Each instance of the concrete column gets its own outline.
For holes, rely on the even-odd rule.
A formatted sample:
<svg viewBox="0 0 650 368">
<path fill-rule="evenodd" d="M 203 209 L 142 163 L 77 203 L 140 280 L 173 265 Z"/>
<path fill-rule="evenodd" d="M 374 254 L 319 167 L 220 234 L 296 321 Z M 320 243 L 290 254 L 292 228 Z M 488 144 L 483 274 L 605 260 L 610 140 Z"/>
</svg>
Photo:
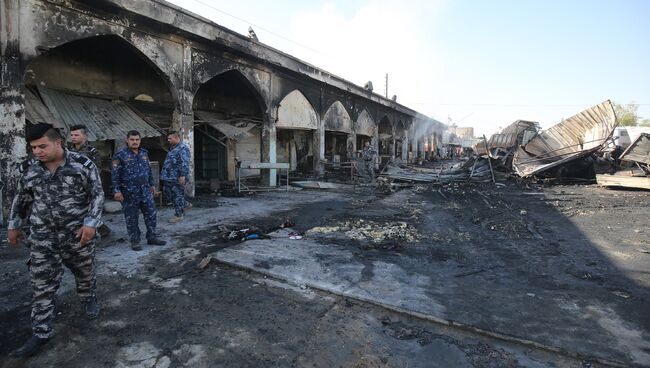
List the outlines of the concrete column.
<svg viewBox="0 0 650 368">
<path fill-rule="evenodd" d="M 354 132 L 351 133 L 347 135 L 346 145 L 347 153 L 346 151 L 347 156 L 347 160 L 350 161 L 355 157 L 356 147 L 356 136 Z"/>
<path fill-rule="evenodd" d="M 379 156 L 379 138 L 378 127 L 375 127 L 373 136 L 371 140 L 371 144 L 374 148 L 376 153 L 377 153 L 375 159 L 375 168 L 378 169 L 380 161 Z"/>
<path fill-rule="evenodd" d="M 392 159 L 395 159 L 396 151 L 396 129 L 393 127 L 391 127 L 392 136 L 391 137 L 389 147 L 389 154 Z"/>
<path fill-rule="evenodd" d="M 262 154 L 261 161 L 267 163 L 277 163 L 276 148 L 276 132 L 275 121 L 277 112 L 277 108 L 269 107 L 269 111 L 265 114 L 265 118 L 262 124 L 262 131 L 261 150 Z M 262 176 L 263 185 L 272 186 L 276 186 L 277 182 L 276 178 L 277 176 L 276 169 L 268 170 Z"/>
<path fill-rule="evenodd" d="M 319 116 L 318 118 L 319 120 L 317 126 L 318 127 L 314 133 L 313 145 L 314 161 L 314 177 L 321 177 L 324 173 L 325 147 L 325 131 L 323 123 Z"/>
<path fill-rule="evenodd" d="M 421 160 L 425 160 L 426 158 L 425 146 L 426 142 L 426 136 L 422 136 L 418 141 L 418 158 Z"/>
<path fill-rule="evenodd" d="M 22 90 L 22 71 L 20 63 L 19 30 L 19 0 L 0 0 L 0 181 L 2 188 L 0 195 L 0 223 L 4 226 L 4 221 L 9 210 L 13 199 L 19 174 L 18 169 L 20 163 L 27 158 L 26 143 L 24 138 L 25 130 L 25 99 Z"/>
<path fill-rule="evenodd" d="M 186 42 L 183 49 L 182 85 L 179 86 L 177 106 L 173 114 L 172 127 L 180 132 L 182 141 L 188 145 L 190 151 L 189 180 L 189 184 L 185 186 L 185 192 L 187 196 L 191 198 L 195 196 L 195 156 L 194 149 L 195 145 L 194 138 L 194 119 L 192 105 L 193 98 L 192 91 L 192 61 L 191 57 L 192 53 L 190 43 Z"/>
<path fill-rule="evenodd" d="M 413 163 L 418 161 L 418 152 L 417 148 L 418 142 L 416 138 L 415 140 L 416 134 L 417 133 L 412 133 L 411 135 L 411 139 L 408 141 L 411 141 L 411 155 L 412 157 L 411 162 L 413 162 Z"/>
<path fill-rule="evenodd" d="M 409 143 L 408 132 L 404 130 L 404 134 L 402 140 L 402 149 L 401 153 L 402 159 L 408 162 L 408 149 Z"/>
</svg>

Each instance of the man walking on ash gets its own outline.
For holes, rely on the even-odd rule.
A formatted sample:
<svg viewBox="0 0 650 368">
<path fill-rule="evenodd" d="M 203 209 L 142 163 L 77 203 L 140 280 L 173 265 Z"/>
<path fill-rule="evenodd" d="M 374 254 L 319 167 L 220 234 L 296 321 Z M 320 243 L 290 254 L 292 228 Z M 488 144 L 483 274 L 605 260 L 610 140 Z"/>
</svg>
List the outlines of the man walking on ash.
<svg viewBox="0 0 650 368">
<path fill-rule="evenodd" d="M 167 243 L 156 236 L 156 210 L 153 196 L 155 189 L 149 158 L 148 151 L 140 147 L 141 141 L 140 133 L 134 129 L 127 133 L 127 146 L 116 153 L 112 161 L 112 183 L 114 199 L 122 203 L 128 233 L 130 238 L 131 248 L 136 251 L 143 250 L 140 245 L 139 210 L 143 213 L 144 220 L 147 230 L 146 234 L 147 244 L 154 245 L 163 245 Z"/>
<path fill-rule="evenodd" d="M 191 209 L 192 205 L 185 198 L 184 187 L 187 182 L 187 178 L 189 174 L 190 151 L 188 146 L 182 142 L 178 132 L 172 131 L 168 133 L 167 139 L 170 145 L 170 149 L 164 162 L 161 174 L 161 180 L 163 183 L 164 196 L 173 202 L 175 210 L 175 216 L 170 219 L 170 223 L 175 223 L 183 220 L 185 210 Z"/>
<path fill-rule="evenodd" d="M 16 248 L 23 235 L 21 227 L 29 223 L 30 234 L 27 241 L 30 249 L 29 269 L 33 293 L 31 318 L 32 324 L 32 336 L 19 348 L 10 355 L 17 357 L 26 357 L 35 354 L 51 338 L 56 295 L 63 275 L 63 265 L 70 269 L 75 277 L 77 293 L 85 308 L 85 314 L 90 319 L 96 318 L 100 311 L 96 296 L 95 247 L 96 229 L 101 223 L 104 196 L 97 166 L 86 156 L 64 149 L 62 136 L 49 124 L 39 123 L 27 130 L 26 137 L 34 157 L 21 165 L 21 174 L 11 209 L 8 226 L 8 242 Z"/>
</svg>

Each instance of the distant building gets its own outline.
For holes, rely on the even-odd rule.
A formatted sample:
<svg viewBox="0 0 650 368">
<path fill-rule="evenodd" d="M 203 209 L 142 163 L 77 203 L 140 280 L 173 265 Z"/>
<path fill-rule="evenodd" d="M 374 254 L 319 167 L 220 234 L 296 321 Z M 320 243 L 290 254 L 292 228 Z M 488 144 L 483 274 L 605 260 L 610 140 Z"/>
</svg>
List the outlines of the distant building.
<svg viewBox="0 0 650 368">
<path fill-rule="evenodd" d="M 459 138 L 464 139 L 470 139 L 474 138 L 474 128 L 472 127 L 459 127 L 457 128 L 456 129 L 456 134 Z"/>
</svg>

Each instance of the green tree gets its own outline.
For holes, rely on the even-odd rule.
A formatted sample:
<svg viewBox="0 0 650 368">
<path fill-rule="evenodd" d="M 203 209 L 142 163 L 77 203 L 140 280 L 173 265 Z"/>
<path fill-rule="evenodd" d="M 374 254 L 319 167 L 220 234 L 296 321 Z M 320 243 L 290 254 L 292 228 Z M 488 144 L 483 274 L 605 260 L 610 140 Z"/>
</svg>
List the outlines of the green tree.
<svg viewBox="0 0 650 368">
<path fill-rule="evenodd" d="M 615 111 L 619 126 L 637 126 L 639 118 L 637 112 L 639 106 L 632 102 L 632 103 L 625 105 L 618 104 L 614 104 Z"/>
<path fill-rule="evenodd" d="M 639 126 L 646 127 L 650 127 L 650 119 L 646 119 L 648 118 L 644 119 L 639 123 Z"/>
</svg>

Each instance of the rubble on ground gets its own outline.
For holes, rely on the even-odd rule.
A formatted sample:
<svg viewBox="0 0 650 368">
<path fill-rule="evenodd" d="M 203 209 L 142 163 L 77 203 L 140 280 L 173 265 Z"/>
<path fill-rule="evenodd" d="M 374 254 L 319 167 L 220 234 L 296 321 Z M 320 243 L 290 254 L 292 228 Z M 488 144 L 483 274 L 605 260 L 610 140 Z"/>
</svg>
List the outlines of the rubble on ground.
<svg viewBox="0 0 650 368">
<path fill-rule="evenodd" d="M 447 183 L 454 182 L 487 182 L 492 180 L 489 158 L 474 156 L 449 168 L 436 170 L 432 169 L 410 167 L 404 166 L 388 165 L 385 172 L 384 176 L 398 181 L 413 182 Z"/>
<path fill-rule="evenodd" d="M 307 235 L 324 234 L 338 233 L 339 232 L 343 233 L 348 237 L 360 241 L 370 241 L 374 243 L 381 243 L 387 241 L 399 241 L 414 242 L 419 241 L 421 237 L 418 231 L 413 227 L 405 222 L 400 221 L 396 222 L 377 222 L 360 219 L 353 221 L 347 221 L 341 222 L 335 225 L 315 227 L 307 231 Z"/>
</svg>

